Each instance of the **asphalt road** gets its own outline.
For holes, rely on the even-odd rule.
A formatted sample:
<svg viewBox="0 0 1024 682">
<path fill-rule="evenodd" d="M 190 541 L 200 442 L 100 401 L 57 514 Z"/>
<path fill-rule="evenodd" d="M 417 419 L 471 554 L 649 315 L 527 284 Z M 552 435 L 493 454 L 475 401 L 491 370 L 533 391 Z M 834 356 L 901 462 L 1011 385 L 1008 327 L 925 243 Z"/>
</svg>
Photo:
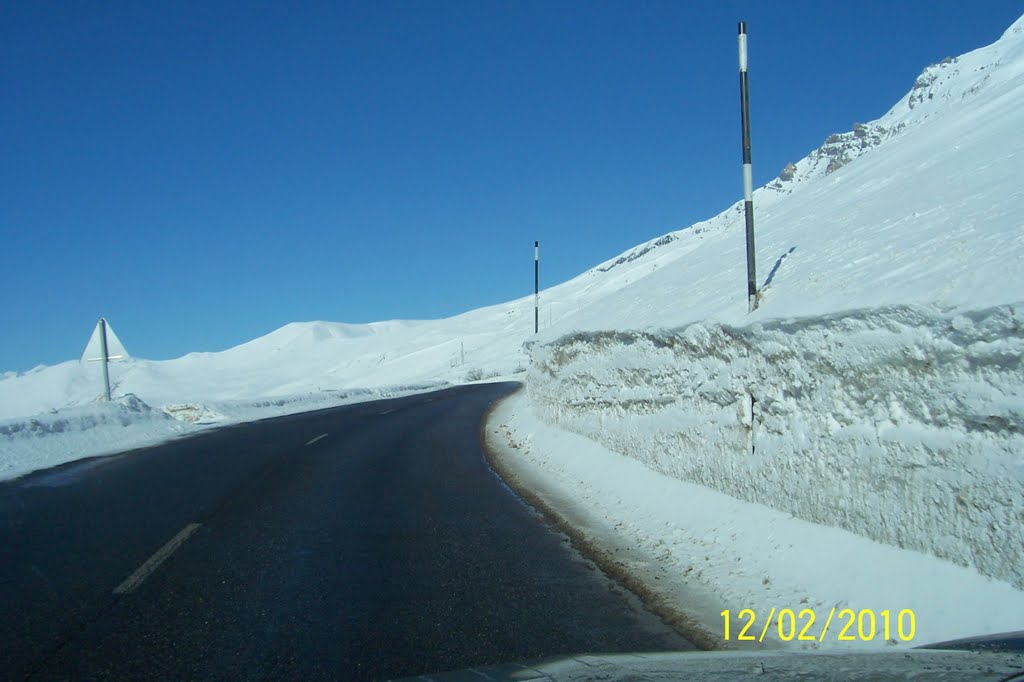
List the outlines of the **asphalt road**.
<svg viewBox="0 0 1024 682">
<path fill-rule="evenodd" d="M 693 648 L 575 552 L 564 538 L 505 486 L 486 464 L 479 439 L 479 422 L 491 402 L 515 389 L 513 384 L 489 384 L 341 407 L 220 429 L 159 446 L 52 469 L 0 484 L 0 672 L 5 678 L 230 679 L 380 679 L 572 653 L 671 650 Z"/>
</svg>

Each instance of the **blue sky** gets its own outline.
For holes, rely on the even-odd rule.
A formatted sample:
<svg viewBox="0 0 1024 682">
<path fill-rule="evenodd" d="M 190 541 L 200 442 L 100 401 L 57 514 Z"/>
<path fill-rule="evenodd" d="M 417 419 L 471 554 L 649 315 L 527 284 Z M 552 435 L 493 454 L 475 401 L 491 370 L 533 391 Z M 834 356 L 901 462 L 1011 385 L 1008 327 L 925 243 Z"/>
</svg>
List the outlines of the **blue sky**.
<svg viewBox="0 0 1024 682">
<path fill-rule="evenodd" d="M 749 26 L 753 160 L 756 185 L 765 183 L 834 133 L 880 116 L 906 92 L 925 65 L 993 42 L 1024 10 L 1020 2 L 531 2 L 54 2 L 6 3 L 0 6 L 0 223 L 4 317 L 0 339 L 0 370 L 21 370 L 78 357 L 99 314 L 107 317 L 134 356 L 160 359 L 233 346 L 293 321 L 320 319 L 345 322 L 442 317 L 532 293 L 532 243 L 542 241 L 542 286 L 562 282 L 640 242 L 711 216 L 742 196 L 735 21 L 745 19 Z"/>
</svg>

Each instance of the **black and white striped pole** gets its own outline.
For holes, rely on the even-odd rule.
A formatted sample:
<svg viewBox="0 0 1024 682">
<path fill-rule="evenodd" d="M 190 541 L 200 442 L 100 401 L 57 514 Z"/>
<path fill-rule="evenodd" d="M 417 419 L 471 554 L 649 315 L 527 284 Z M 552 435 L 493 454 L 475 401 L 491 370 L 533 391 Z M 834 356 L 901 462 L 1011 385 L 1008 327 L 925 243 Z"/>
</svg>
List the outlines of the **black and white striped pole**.
<svg viewBox="0 0 1024 682">
<path fill-rule="evenodd" d="M 535 334 L 539 332 L 539 241 L 535 241 Z"/>
<path fill-rule="evenodd" d="M 747 37 L 746 22 L 740 21 L 738 27 L 741 118 L 742 130 L 743 172 L 744 198 L 746 238 L 747 278 L 748 311 L 753 312 L 757 307 L 756 267 L 752 191 L 752 174 L 747 59 Z"/>
</svg>

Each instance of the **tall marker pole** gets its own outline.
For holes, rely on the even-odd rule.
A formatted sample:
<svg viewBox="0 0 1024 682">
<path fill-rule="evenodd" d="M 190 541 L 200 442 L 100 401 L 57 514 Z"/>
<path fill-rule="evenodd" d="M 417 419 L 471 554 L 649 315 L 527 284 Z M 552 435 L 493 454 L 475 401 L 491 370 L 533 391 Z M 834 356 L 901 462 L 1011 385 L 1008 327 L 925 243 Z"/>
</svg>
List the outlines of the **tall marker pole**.
<svg viewBox="0 0 1024 682">
<path fill-rule="evenodd" d="M 539 332 L 539 241 L 535 241 L 535 334 Z"/>
<path fill-rule="evenodd" d="M 108 403 L 111 399 L 110 386 L 108 369 L 109 357 L 107 339 L 106 320 L 101 317 L 99 321 L 100 333 L 99 338 L 100 342 L 101 358 L 105 390 L 105 398 Z"/>
<path fill-rule="evenodd" d="M 751 312 L 757 309 L 757 293 L 752 190 L 752 173 L 749 104 L 747 66 L 747 37 L 746 22 L 740 21 L 738 27 L 741 114 L 742 132 L 744 201 L 746 236 L 747 281 L 748 311 Z"/>
</svg>

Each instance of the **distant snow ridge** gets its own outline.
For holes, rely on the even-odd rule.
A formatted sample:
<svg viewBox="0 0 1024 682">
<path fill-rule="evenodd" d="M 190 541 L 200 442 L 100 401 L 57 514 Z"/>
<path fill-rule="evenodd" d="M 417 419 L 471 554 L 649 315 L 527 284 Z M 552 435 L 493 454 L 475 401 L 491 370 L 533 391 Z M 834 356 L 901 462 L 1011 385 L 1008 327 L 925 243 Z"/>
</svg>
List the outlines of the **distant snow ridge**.
<svg viewBox="0 0 1024 682">
<path fill-rule="evenodd" d="M 793 191 L 798 183 L 806 182 L 812 179 L 833 173 L 868 151 L 901 132 L 906 126 L 906 122 L 901 122 L 890 128 L 876 123 L 868 124 L 855 124 L 852 132 L 829 135 L 822 146 L 812 152 L 798 164 L 789 163 L 782 171 L 777 179 L 767 185 L 765 189 L 789 194 Z"/>
<path fill-rule="evenodd" d="M 634 261 L 646 255 L 657 248 L 671 243 L 679 237 L 673 234 L 667 234 L 659 238 L 632 250 L 620 257 L 610 262 L 596 268 L 598 272 L 607 272 L 620 265 Z"/>
<path fill-rule="evenodd" d="M 1004 68 L 993 82 L 992 74 L 1000 71 L 1001 66 L 1019 56 L 1024 28 L 1021 18 L 1006 31 L 998 42 L 960 57 L 948 57 L 925 68 L 906 95 L 879 120 L 866 124 L 856 123 L 851 132 L 837 133 L 828 137 L 821 146 L 810 153 L 800 162 L 787 164 L 776 179 L 766 185 L 765 189 L 789 194 L 800 184 L 836 171 L 868 151 L 903 132 L 910 125 L 919 125 L 935 116 L 969 100 L 983 90 L 1005 84 L 1007 74 Z"/>
</svg>

